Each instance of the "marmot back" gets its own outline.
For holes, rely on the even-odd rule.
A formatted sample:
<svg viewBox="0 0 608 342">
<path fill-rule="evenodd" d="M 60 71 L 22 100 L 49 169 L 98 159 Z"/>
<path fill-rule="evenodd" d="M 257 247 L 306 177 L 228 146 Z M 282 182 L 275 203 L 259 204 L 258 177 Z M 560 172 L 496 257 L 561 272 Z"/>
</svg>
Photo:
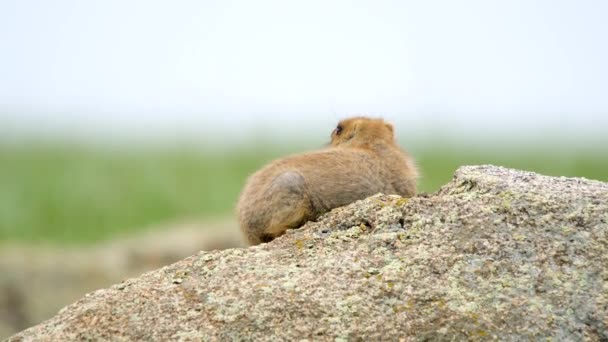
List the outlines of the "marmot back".
<svg viewBox="0 0 608 342">
<path fill-rule="evenodd" d="M 323 150 L 295 155 L 274 161 L 252 175 L 248 180 L 240 197 L 237 207 L 237 212 L 241 228 L 249 243 L 253 245 L 269 241 L 283 234 L 287 229 L 296 228 L 330 210 L 379 193 L 397 194 L 407 198 L 416 195 L 416 179 L 418 174 L 412 159 L 407 153 L 398 147 L 394 139 L 393 127 L 381 119 L 373 119 L 361 117 L 342 120 L 332 132 L 330 146 Z"/>
</svg>

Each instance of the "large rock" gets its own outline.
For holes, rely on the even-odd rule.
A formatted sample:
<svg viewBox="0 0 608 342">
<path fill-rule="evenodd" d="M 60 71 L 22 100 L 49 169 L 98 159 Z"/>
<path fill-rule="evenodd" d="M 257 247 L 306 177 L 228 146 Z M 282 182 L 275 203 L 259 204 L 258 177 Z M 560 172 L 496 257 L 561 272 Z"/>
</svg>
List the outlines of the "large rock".
<svg viewBox="0 0 608 342">
<path fill-rule="evenodd" d="M 169 266 L 89 295 L 59 312 L 54 318 L 12 337 L 12 341 L 36 339 L 54 341 L 77 339 L 146 340 L 187 339 L 218 340 L 248 339 L 321 340 L 345 339 L 382 340 L 415 339 L 490 339 L 511 340 L 551 338 L 558 340 L 608 340 L 608 184 L 584 179 L 547 177 L 531 173 L 490 166 L 460 167 L 452 181 L 435 194 L 411 199 L 380 195 L 340 208 L 268 244 L 249 248 L 200 253 Z"/>
</svg>

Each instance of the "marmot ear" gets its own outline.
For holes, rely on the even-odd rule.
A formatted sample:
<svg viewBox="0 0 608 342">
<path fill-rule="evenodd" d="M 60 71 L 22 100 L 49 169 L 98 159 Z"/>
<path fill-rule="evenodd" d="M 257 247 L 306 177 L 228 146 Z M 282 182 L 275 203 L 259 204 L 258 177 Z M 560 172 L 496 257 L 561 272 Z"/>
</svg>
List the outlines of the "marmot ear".
<svg viewBox="0 0 608 342">
<path fill-rule="evenodd" d="M 394 129 L 392 125 L 388 123 L 385 123 L 385 125 L 391 133 L 394 133 Z"/>
<path fill-rule="evenodd" d="M 352 123 L 352 129 L 351 129 L 347 138 L 347 140 L 348 140 L 352 139 L 355 135 L 359 134 L 359 133 L 361 126 L 360 122 L 357 120 Z"/>
</svg>

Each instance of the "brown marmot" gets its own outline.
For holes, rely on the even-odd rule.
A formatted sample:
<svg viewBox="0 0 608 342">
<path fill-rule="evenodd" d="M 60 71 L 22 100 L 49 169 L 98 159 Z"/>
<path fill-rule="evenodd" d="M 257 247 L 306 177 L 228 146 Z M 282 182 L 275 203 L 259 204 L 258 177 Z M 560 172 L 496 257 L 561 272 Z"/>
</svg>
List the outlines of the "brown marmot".
<svg viewBox="0 0 608 342">
<path fill-rule="evenodd" d="M 392 125 L 380 119 L 372 119 L 364 117 L 356 117 L 342 120 L 331 134 L 331 145 L 322 150 L 294 155 L 283 159 L 276 160 L 250 176 L 242 192 L 237 205 L 237 212 L 242 231 L 251 245 L 267 242 L 283 234 L 288 229 L 297 228 L 334 208 L 342 206 L 378 193 L 395 194 L 410 198 L 416 194 L 416 180 L 418 173 L 411 157 L 396 144 Z"/>
</svg>

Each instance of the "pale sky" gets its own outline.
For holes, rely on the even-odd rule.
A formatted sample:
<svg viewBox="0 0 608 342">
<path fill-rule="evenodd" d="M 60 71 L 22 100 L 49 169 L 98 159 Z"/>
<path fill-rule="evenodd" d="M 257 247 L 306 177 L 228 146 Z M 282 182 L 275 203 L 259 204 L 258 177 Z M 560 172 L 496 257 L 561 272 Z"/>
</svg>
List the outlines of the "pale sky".
<svg viewBox="0 0 608 342">
<path fill-rule="evenodd" d="M 272 136 L 291 136 L 300 132 L 325 137 L 338 119 L 355 113 L 386 117 L 396 125 L 398 131 L 405 134 L 471 136 L 483 141 L 498 136 L 563 136 L 569 139 L 599 137 L 608 132 L 608 1 L 511 0 L 507 1 L 131 1 L 1 0 L 0 5 L 0 134 L 46 133 L 103 138 L 142 136 L 170 138 L 243 136 L 269 128 Z"/>
</svg>

